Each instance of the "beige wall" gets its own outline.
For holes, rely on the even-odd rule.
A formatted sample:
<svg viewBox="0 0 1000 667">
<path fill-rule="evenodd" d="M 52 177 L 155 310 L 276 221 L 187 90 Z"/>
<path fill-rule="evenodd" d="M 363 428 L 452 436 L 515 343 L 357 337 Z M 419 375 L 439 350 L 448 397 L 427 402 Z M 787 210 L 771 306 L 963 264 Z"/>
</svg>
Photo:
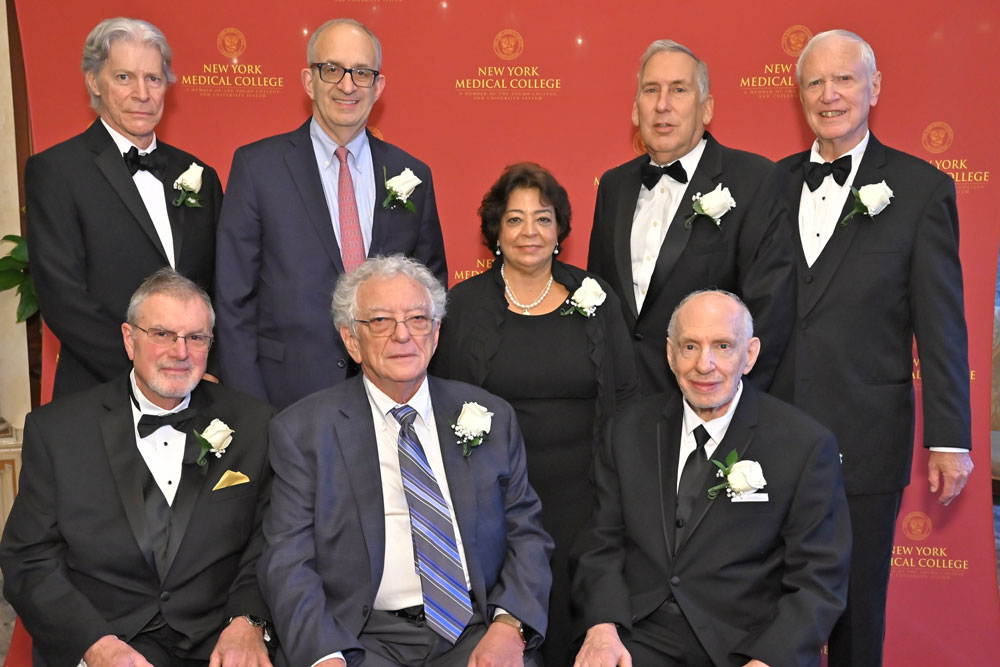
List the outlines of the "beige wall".
<svg viewBox="0 0 1000 667">
<path fill-rule="evenodd" d="M 30 392 L 28 376 L 28 364 L 25 328 L 23 324 L 15 324 L 17 297 L 13 290 L 0 292 L 0 415 L 16 427 L 22 428 L 25 414 L 30 410 Z M 20 234 L 16 156 L 7 20 L 6 11 L 0 11 L 0 236 L 8 234 Z M 0 244 L 0 255 L 10 252 L 10 244 Z"/>
</svg>

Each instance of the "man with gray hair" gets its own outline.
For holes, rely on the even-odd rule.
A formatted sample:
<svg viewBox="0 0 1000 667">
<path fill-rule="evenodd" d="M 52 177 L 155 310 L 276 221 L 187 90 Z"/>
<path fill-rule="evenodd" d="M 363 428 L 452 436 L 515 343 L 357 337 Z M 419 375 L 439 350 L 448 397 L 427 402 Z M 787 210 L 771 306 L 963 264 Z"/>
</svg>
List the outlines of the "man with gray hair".
<svg viewBox="0 0 1000 667">
<path fill-rule="evenodd" d="M 444 285 L 447 281 L 445 253 L 429 167 L 366 129 L 369 114 L 386 87 L 380 42 L 368 28 L 352 19 L 332 19 L 319 27 L 308 41 L 306 66 L 301 71 L 302 84 L 312 103 L 312 117 L 294 132 L 266 138 L 235 151 L 218 237 L 216 294 L 223 380 L 237 388 L 267 400 L 282 408 L 315 391 L 341 381 L 357 370 L 328 315 L 329 295 L 340 277 L 351 272 L 368 256 L 399 253 L 422 261 Z"/>
<path fill-rule="evenodd" d="M 546 629 L 552 542 L 540 524 L 541 503 L 527 481 L 524 446 L 512 407 L 476 386 L 426 376 L 426 368 L 437 346 L 440 320 L 445 314 L 445 289 L 428 269 L 415 260 L 398 256 L 371 258 L 340 279 L 333 297 L 334 321 L 353 360 L 361 365 L 362 375 L 315 393 L 283 411 L 271 424 L 272 462 L 275 473 L 271 506 L 263 528 L 267 544 L 260 566 L 262 587 L 281 636 L 278 665 L 392 667 L 426 665 L 449 667 L 535 664 L 529 654 L 541 643 Z"/>
<path fill-rule="evenodd" d="M 213 282 L 216 225 L 223 193 L 215 171 L 190 154 L 163 143 L 154 131 L 162 116 L 167 89 L 175 78 L 171 68 L 171 50 L 161 30 L 146 21 L 120 17 L 101 21 L 86 38 L 82 61 L 84 80 L 99 118 L 83 133 L 27 159 L 25 173 L 27 232 L 32 274 L 44 320 L 61 341 L 53 395 L 59 396 L 100 384 L 128 370 L 130 363 L 116 337 L 131 294 L 150 273 L 167 265 L 210 290 Z"/>
<path fill-rule="evenodd" d="M 794 314 L 794 266 L 787 210 L 773 164 L 762 156 L 727 148 L 706 131 L 714 112 L 707 65 L 684 46 L 670 40 L 653 41 L 640 61 L 637 95 L 632 107 L 632 120 L 641 135 L 646 154 L 606 172 L 599 182 L 587 268 L 605 279 L 620 297 L 624 317 L 631 333 L 642 393 L 649 394 L 678 388 L 663 356 L 667 321 L 679 301 L 691 291 L 713 286 L 739 293 L 754 315 L 764 346 L 750 379 L 759 387 L 766 390 L 787 342 Z"/>
<path fill-rule="evenodd" d="M 134 294 L 119 334 L 133 369 L 112 381 L 52 402 L 27 415 L 19 490 L 0 541 L 0 563 L 4 576 L 4 592 L 32 636 L 35 666 L 76 665 L 82 658 L 89 667 L 270 667 L 266 644 L 270 615 L 257 584 L 256 564 L 263 545 L 261 525 L 271 480 L 267 457 L 267 427 L 272 407 L 215 383 L 202 381 L 211 344 L 214 314 L 206 292 L 167 266 L 148 278 Z"/>
<path fill-rule="evenodd" d="M 798 305 L 792 341 L 776 375 L 772 392 L 798 406 L 834 432 L 840 445 L 854 540 L 848 608 L 830 636 L 830 666 L 877 667 L 881 662 L 894 527 L 904 488 L 909 483 L 914 445 L 913 340 L 918 345 L 928 488 L 944 506 L 958 498 L 972 470 L 968 357 L 955 185 L 952 179 L 922 159 L 886 147 L 869 130 L 869 113 L 879 100 L 882 79 L 871 46 L 857 34 L 842 29 L 816 34 L 799 56 L 797 74 L 805 120 L 817 138 L 809 150 L 784 158 L 779 165 L 787 179 L 786 201 L 791 213 L 798 254 Z"/>
<path fill-rule="evenodd" d="M 832 434 L 802 412 L 742 381 L 759 357 L 762 342 L 754 336 L 750 311 L 734 294 L 708 289 L 683 298 L 670 319 L 666 356 L 681 392 L 652 395 L 625 407 L 615 417 L 594 462 L 598 502 L 592 525 L 577 541 L 578 566 L 572 591 L 587 636 L 574 664 L 578 667 L 682 666 L 687 667 L 818 667 L 825 638 L 845 604 L 850 546 L 850 529 L 836 444 Z"/>
</svg>

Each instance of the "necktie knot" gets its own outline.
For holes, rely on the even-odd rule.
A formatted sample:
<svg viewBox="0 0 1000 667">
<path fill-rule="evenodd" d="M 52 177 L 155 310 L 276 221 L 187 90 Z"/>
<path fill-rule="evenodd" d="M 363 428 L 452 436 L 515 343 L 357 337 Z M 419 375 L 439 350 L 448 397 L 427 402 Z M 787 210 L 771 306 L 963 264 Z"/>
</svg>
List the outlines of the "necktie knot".
<svg viewBox="0 0 1000 667">
<path fill-rule="evenodd" d="M 390 412 L 397 421 L 403 426 L 412 426 L 417 414 L 415 409 L 408 405 L 401 405 L 390 410 Z"/>
<path fill-rule="evenodd" d="M 138 149 L 133 145 L 127 153 L 123 154 L 123 158 L 131 176 L 134 176 L 138 171 L 143 170 L 148 172 L 158 179 L 162 181 L 164 177 L 166 169 L 166 154 L 161 151 L 156 150 L 140 155 Z"/>
<path fill-rule="evenodd" d="M 697 450 L 703 451 L 706 444 L 710 439 L 710 435 L 704 425 L 699 425 L 694 429 L 693 434 L 697 446 Z"/>
<path fill-rule="evenodd" d="M 805 181 L 811 192 L 815 191 L 827 176 L 832 175 L 835 182 L 842 187 L 846 182 L 851 170 L 852 164 L 851 156 L 847 154 L 831 162 L 807 162 L 804 166 L 804 171 Z"/>
<path fill-rule="evenodd" d="M 669 176 L 679 183 L 688 183 L 688 178 L 686 172 L 679 160 L 665 166 L 658 166 L 646 161 L 641 166 L 641 176 L 643 184 L 648 190 L 652 190 L 663 174 Z"/>
<path fill-rule="evenodd" d="M 334 153 L 337 158 L 339 162 L 342 166 L 346 166 L 349 153 L 348 149 L 343 146 L 338 146 Z"/>
</svg>

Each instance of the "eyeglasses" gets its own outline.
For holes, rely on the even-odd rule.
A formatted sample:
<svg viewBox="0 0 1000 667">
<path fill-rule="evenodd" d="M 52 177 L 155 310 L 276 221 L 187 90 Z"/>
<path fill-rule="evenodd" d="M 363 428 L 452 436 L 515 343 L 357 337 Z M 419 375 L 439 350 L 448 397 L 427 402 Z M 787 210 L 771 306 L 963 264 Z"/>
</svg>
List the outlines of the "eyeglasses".
<svg viewBox="0 0 1000 667">
<path fill-rule="evenodd" d="M 411 335 L 418 336 L 430 333 L 436 320 L 426 315 L 413 315 L 400 320 L 395 320 L 394 318 L 381 316 L 365 320 L 356 319 L 355 322 L 367 325 L 373 336 L 383 337 L 392 335 L 399 324 L 403 324 Z"/>
<path fill-rule="evenodd" d="M 355 85 L 359 87 L 372 87 L 379 74 L 378 70 L 366 68 L 346 68 L 333 63 L 312 63 L 311 66 L 317 68 L 321 80 L 330 84 L 339 84 L 346 74 L 350 74 Z"/>
<path fill-rule="evenodd" d="M 166 348 L 172 346 L 179 339 L 184 339 L 186 343 L 191 349 L 201 351 L 208 351 L 211 347 L 214 341 L 214 337 L 206 334 L 195 334 L 181 335 L 173 331 L 156 328 L 151 328 L 145 329 L 135 324 L 130 323 L 132 327 L 144 332 L 153 345 L 162 348 Z"/>
</svg>

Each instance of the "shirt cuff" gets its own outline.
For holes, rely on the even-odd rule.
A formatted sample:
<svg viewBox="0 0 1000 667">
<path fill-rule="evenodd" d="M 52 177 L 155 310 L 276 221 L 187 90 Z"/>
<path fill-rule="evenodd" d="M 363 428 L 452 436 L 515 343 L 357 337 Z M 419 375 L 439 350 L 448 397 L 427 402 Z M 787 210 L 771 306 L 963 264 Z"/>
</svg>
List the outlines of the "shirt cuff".
<svg viewBox="0 0 1000 667">
<path fill-rule="evenodd" d="M 939 447 L 933 446 L 928 448 L 931 452 L 959 453 L 968 453 L 970 450 L 966 448 L 950 447 Z"/>
<path fill-rule="evenodd" d="M 327 660 L 340 658 L 338 659 L 344 660 L 346 665 L 346 660 L 342 652 L 339 651 L 334 653 L 326 655 L 313 663 L 311 667 L 315 667 L 319 664 Z"/>
</svg>

